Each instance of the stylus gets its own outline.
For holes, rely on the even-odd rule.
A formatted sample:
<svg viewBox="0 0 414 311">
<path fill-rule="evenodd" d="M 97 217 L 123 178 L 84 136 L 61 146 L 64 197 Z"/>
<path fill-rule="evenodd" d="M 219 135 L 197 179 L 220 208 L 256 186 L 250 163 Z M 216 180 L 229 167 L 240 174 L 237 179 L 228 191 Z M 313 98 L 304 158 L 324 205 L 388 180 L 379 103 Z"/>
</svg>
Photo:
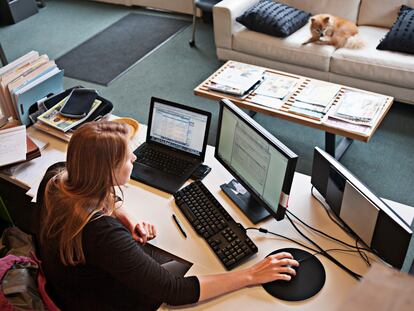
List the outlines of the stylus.
<svg viewBox="0 0 414 311">
<path fill-rule="evenodd" d="M 177 217 L 173 214 L 172 213 L 172 217 L 174 221 L 183 235 L 184 235 L 185 238 L 187 238 L 187 235 L 180 222 Z"/>
</svg>

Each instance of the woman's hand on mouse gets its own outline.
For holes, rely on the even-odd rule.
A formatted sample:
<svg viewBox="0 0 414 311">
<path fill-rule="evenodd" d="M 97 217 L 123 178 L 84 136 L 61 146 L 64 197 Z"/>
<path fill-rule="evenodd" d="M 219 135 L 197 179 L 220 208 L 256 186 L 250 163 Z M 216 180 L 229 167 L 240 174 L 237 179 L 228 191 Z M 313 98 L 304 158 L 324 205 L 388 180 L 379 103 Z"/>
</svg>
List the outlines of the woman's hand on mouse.
<svg viewBox="0 0 414 311">
<path fill-rule="evenodd" d="M 291 280 L 292 276 L 296 276 L 296 272 L 292 267 L 298 267 L 299 265 L 298 261 L 294 260 L 292 255 L 286 252 L 282 252 L 274 255 L 268 256 L 258 263 L 247 269 L 247 271 L 250 275 L 251 281 L 251 285 L 256 285 L 265 283 L 277 280 L 283 280 L 287 281 Z"/>
</svg>

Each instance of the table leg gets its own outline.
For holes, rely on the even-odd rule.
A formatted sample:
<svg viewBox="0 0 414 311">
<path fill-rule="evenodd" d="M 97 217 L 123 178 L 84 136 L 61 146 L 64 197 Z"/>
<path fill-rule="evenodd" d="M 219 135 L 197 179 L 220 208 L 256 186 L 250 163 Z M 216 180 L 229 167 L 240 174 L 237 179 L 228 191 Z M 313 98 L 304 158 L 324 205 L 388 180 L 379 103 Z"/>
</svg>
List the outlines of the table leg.
<svg viewBox="0 0 414 311">
<path fill-rule="evenodd" d="M 331 133 L 325 132 L 325 151 L 339 161 L 351 144 L 352 144 L 353 140 L 344 136 L 342 139 L 336 147 L 336 135 Z"/>
<path fill-rule="evenodd" d="M 7 65 L 8 63 L 6 56 L 3 49 L 1 45 L 1 42 L 0 44 L 0 59 L 2 63 L 3 66 Z"/>
<path fill-rule="evenodd" d="M 248 110 L 247 114 L 252 118 L 257 114 L 257 112 L 252 110 Z"/>
</svg>

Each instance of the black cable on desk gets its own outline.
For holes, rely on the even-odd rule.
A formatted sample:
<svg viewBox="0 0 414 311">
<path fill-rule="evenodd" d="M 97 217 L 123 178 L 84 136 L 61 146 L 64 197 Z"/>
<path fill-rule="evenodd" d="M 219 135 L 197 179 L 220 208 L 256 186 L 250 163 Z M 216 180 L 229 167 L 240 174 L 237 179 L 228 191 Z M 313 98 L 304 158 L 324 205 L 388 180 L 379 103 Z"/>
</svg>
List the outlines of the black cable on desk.
<svg viewBox="0 0 414 311">
<path fill-rule="evenodd" d="M 335 224 L 347 233 L 350 237 L 355 239 L 355 246 L 350 246 L 360 251 L 359 252 L 361 257 L 367 264 L 369 266 L 371 265 L 370 261 L 367 255 L 363 252 L 361 251 L 367 251 L 375 255 L 386 263 L 377 252 L 369 247 L 363 247 L 361 248 L 358 244 L 359 242 L 363 243 L 363 242 L 359 236 L 358 236 L 342 223 L 334 218 L 331 214 L 331 213 L 322 201 L 315 195 L 313 191 L 314 187 L 312 185 L 311 192 L 312 196 L 318 201 L 329 217 Z M 344 244 L 345 242 L 341 241 L 340 243 Z"/>
<path fill-rule="evenodd" d="M 323 255 L 334 263 L 346 272 L 356 279 L 359 280 L 362 276 L 354 272 L 345 266 L 340 262 L 329 254 L 321 247 L 315 242 L 304 234 L 295 224 L 289 216 L 290 215 L 286 214 L 286 217 L 290 222 L 296 231 L 303 237 L 319 249 L 321 254 Z"/>
<path fill-rule="evenodd" d="M 268 233 L 282 238 L 288 240 L 301 246 L 305 248 L 314 252 L 318 253 L 318 251 L 300 242 L 285 236 L 281 235 L 277 233 L 272 232 L 266 229 L 261 227 L 261 228 L 248 227 L 247 229 L 246 227 L 246 231 L 249 230 L 256 230 L 262 233 L 268 234 L 266 233 Z"/>
<path fill-rule="evenodd" d="M 363 251 L 368 251 L 372 253 L 374 252 L 370 249 L 366 248 L 360 248 L 358 244 L 359 238 L 355 239 L 356 244 L 355 246 L 338 239 L 332 236 L 327 234 L 324 232 L 313 227 L 309 225 L 303 221 L 289 210 L 287 210 L 287 212 L 301 223 L 301 224 L 317 233 L 323 236 L 339 243 L 345 246 L 356 250 L 360 255 L 360 256 L 365 262 L 369 267 L 371 264 L 368 257 Z"/>
<path fill-rule="evenodd" d="M 324 253 L 322 251 L 318 251 L 300 242 L 280 234 L 276 233 L 273 232 L 261 227 L 259 228 L 249 227 L 245 229 L 247 230 L 256 230 L 262 233 L 268 234 L 266 233 L 268 233 L 287 240 L 299 245 L 305 248 L 314 252 L 314 253 L 307 257 L 298 260 L 298 262 L 302 262 L 316 255 Z M 335 248 L 331 248 L 333 249 L 328 249 L 323 251 L 325 252 L 332 252 L 332 251 L 356 253 L 359 251 L 357 250 L 351 250 Z"/>
</svg>

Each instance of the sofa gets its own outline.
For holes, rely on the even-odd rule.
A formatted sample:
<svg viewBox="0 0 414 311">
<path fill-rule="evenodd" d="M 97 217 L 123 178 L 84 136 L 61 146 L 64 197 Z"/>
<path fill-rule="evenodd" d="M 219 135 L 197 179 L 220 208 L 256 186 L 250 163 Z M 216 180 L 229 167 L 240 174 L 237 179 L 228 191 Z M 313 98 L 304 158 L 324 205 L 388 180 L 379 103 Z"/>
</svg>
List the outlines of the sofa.
<svg viewBox="0 0 414 311">
<path fill-rule="evenodd" d="M 217 4 L 213 9 L 215 43 L 218 58 L 222 60 L 234 60 L 253 64 L 314 78 L 377 92 L 394 97 L 396 101 L 414 104 L 414 55 L 404 53 L 381 50 L 377 50 L 376 47 L 392 26 L 397 17 L 401 4 L 414 8 L 414 0 L 280 0 L 279 2 L 301 9 L 312 14 L 327 13 L 346 18 L 358 24 L 360 36 L 365 44 L 364 48 L 355 50 L 343 48 L 337 50 L 331 46 L 323 46 L 314 44 L 302 45 L 310 36 L 309 23 L 286 38 L 275 37 L 249 30 L 235 19 L 260 0 L 224 0 Z"/>
<path fill-rule="evenodd" d="M 153 8 L 165 10 L 175 12 L 189 14 L 193 15 L 193 0 L 96 0 L 94 1 L 102 2 L 119 4 L 129 6 L 140 6 Z"/>
</svg>

